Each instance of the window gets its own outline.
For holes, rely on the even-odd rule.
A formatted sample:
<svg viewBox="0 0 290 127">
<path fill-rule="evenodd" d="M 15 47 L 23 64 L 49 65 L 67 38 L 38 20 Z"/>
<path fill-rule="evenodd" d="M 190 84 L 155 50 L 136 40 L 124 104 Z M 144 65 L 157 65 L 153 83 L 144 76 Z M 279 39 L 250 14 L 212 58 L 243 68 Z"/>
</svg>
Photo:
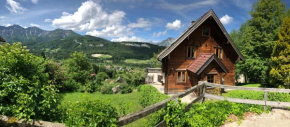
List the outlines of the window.
<svg viewBox="0 0 290 127">
<path fill-rule="evenodd" d="M 208 76 L 207 74 L 207 82 L 214 83 L 214 75 L 213 74 L 209 74 Z"/>
<path fill-rule="evenodd" d="M 216 52 L 215 53 L 218 58 L 222 58 L 222 49 L 220 48 L 216 48 Z"/>
<path fill-rule="evenodd" d="M 188 46 L 187 49 L 187 58 L 194 58 L 195 56 L 195 47 L 193 46 Z"/>
<path fill-rule="evenodd" d="M 209 36 L 210 30 L 211 29 L 207 26 L 203 26 L 202 33 L 203 36 Z"/>
<path fill-rule="evenodd" d="M 177 73 L 178 77 L 177 78 L 177 82 L 185 82 L 186 80 L 185 76 L 186 78 L 186 72 L 184 71 L 180 71 L 178 72 Z"/>
</svg>

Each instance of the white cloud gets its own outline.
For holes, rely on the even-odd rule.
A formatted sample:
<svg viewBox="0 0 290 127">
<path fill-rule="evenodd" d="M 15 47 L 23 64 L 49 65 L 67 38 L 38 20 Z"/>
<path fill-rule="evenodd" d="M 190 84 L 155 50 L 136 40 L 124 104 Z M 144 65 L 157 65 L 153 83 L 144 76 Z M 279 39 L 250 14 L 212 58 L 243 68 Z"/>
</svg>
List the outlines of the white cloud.
<svg viewBox="0 0 290 127">
<path fill-rule="evenodd" d="M 203 8 L 201 7 L 214 5 L 220 0 L 204 0 L 190 3 L 186 4 L 175 4 L 167 3 L 166 1 L 162 0 L 160 4 L 159 3 L 159 7 L 161 7 L 161 8 L 173 11 L 186 11 L 193 10 L 199 8 Z"/>
<path fill-rule="evenodd" d="M 155 31 L 153 34 L 153 38 L 163 36 L 161 35 L 166 35 L 167 34 L 167 30 L 163 31 L 161 31 L 157 33 Z"/>
<path fill-rule="evenodd" d="M 8 27 L 13 25 L 12 24 L 7 24 L 4 26 Z"/>
<path fill-rule="evenodd" d="M 104 29 L 97 31 L 99 30 L 94 30 L 86 33 L 86 35 L 88 35 L 100 37 L 120 37 L 129 35 L 133 35 L 133 32 L 131 32 L 131 29 L 125 26 L 119 25 L 112 25 L 112 26 L 104 28 Z"/>
<path fill-rule="evenodd" d="M 225 25 L 231 23 L 233 21 L 233 17 L 231 17 L 226 14 L 225 16 L 224 14 L 224 16 L 220 18 L 220 21 Z"/>
<path fill-rule="evenodd" d="M 26 8 L 22 7 L 22 5 L 17 2 L 13 0 L 6 0 L 7 4 L 6 8 L 12 13 L 19 14 L 20 14 L 27 10 Z"/>
<path fill-rule="evenodd" d="M 110 39 L 112 40 L 110 41 L 117 42 L 129 41 L 140 42 L 146 42 L 146 40 L 145 39 L 134 36 L 131 37 L 125 36 L 122 37 Z"/>
<path fill-rule="evenodd" d="M 128 27 L 133 28 L 147 28 L 151 27 L 152 23 L 150 21 L 143 18 L 139 18 L 137 21 L 137 23 L 132 23 L 128 24 Z"/>
<path fill-rule="evenodd" d="M 1 19 L 7 18 L 4 16 L 0 16 L 0 20 Z"/>
<path fill-rule="evenodd" d="M 166 28 L 169 29 L 173 29 L 177 30 L 177 29 L 181 28 L 181 21 L 180 20 L 176 20 L 172 23 L 167 23 Z"/>
<path fill-rule="evenodd" d="M 39 25 L 37 24 L 31 23 L 30 26 L 35 27 L 39 27 Z"/>
<path fill-rule="evenodd" d="M 38 0 L 31 0 L 32 3 L 37 4 L 38 2 Z"/>
<path fill-rule="evenodd" d="M 52 22 L 52 20 L 50 19 L 45 19 L 44 22 Z"/>
<path fill-rule="evenodd" d="M 96 31 L 96 29 L 104 29 L 104 30 L 117 26 L 121 26 L 122 21 L 125 16 L 125 12 L 121 11 L 115 11 L 110 14 L 109 14 L 102 9 L 101 5 L 92 1 L 86 1 L 79 7 L 77 11 L 72 14 L 70 14 L 66 12 L 59 18 L 52 21 L 52 25 L 58 27 L 80 31 Z M 99 33 L 97 32 L 99 31 L 95 32 L 93 33 Z"/>
</svg>

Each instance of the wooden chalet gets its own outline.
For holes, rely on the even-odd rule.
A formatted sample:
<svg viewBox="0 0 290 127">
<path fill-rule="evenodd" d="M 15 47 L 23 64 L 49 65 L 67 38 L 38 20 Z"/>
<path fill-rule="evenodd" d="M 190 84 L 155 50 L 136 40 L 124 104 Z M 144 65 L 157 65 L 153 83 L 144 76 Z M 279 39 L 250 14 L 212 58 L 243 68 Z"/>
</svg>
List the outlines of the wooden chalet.
<svg viewBox="0 0 290 127">
<path fill-rule="evenodd" d="M 181 35 L 169 46 L 161 52 L 158 56 L 158 60 L 162 62 L 162 83 L 165 88 L 165 93 L 172 93 L 181 92 L 198 84 L 198 81 L 204 81 L 221 84 L 231 85 L 235 85 L 235 65 L 236 61 L 244 59 L 243 55 L 239 51 L 232 40 L 213 10 L 210 10 L 206 13 L 196 21 L 193 21 L 187 30 Z"/>
</svg>

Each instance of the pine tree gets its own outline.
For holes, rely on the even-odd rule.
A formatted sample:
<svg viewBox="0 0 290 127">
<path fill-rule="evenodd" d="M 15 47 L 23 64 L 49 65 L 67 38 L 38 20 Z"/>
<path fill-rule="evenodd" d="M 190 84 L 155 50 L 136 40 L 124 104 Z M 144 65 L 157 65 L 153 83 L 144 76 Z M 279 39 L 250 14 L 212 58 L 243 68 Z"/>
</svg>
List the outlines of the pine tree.
<svg viewBox="0 0 290 127">
<path fill-rule="evenodd" d="M 254 4 L 252 11 L 250 13 L 253 18 L 248 21 L 248 25 L 245 29 L 243 35 L 243 42 L 242 53 L 246 58 L 246 60 L 239 63 L 237 67 L 241 70 L 241 73 L 245 74 L 253 82 L 257 82 L 268 83 L 268 76 L 270 69 L 269 67 L 271 59 L 270 59 L 273 48 L 277 39 L 278 41 L 278 32 L 283 18 L 286 14 L 285 4 L 278 0 L 260 0 Z"/>
<path fill-rule="evenodd" d="M 272 62 L 270 74 L 270 81 L 271 83 L 276 85 L 277 86 L 281 86 L 281 85 L 287 88 L 289 88 L 290 84 L 290 17 L 288 17 L 284 19 L 279 34 L 279 39 L 276 43 L 273 50 L 271 57 Z"/>
</svg>

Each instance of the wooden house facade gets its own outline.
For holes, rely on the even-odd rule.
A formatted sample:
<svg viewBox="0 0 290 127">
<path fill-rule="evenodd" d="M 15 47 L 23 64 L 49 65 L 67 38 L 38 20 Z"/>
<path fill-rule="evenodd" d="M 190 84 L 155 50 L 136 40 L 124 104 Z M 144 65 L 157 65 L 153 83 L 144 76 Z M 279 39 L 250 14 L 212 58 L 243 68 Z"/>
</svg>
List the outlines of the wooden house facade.
<svg viewBox="0 0 290 127">
<path fill-rule="evenodd" d="M 162 62 L 162 67 L 161 71 L 163 79 L 162 78 L 162 83 L 164 86 L 165 93 L 172 93 L 181 92 L 195 85 L 197 85 L 198 81 L 205 81 L 222 84 L 231 85 L 235 85 L 235 64 L 237 60 L 243 60 L 244 58 L 233 42 L 222 24 L 219 19 L 216 15 L 213 10 L 210 10 L 197 20 L 192 22 L 188 29 L 182 34 L 169 46 L 161 52 L 158 56 L 158 60 Z"/>
</svg>

